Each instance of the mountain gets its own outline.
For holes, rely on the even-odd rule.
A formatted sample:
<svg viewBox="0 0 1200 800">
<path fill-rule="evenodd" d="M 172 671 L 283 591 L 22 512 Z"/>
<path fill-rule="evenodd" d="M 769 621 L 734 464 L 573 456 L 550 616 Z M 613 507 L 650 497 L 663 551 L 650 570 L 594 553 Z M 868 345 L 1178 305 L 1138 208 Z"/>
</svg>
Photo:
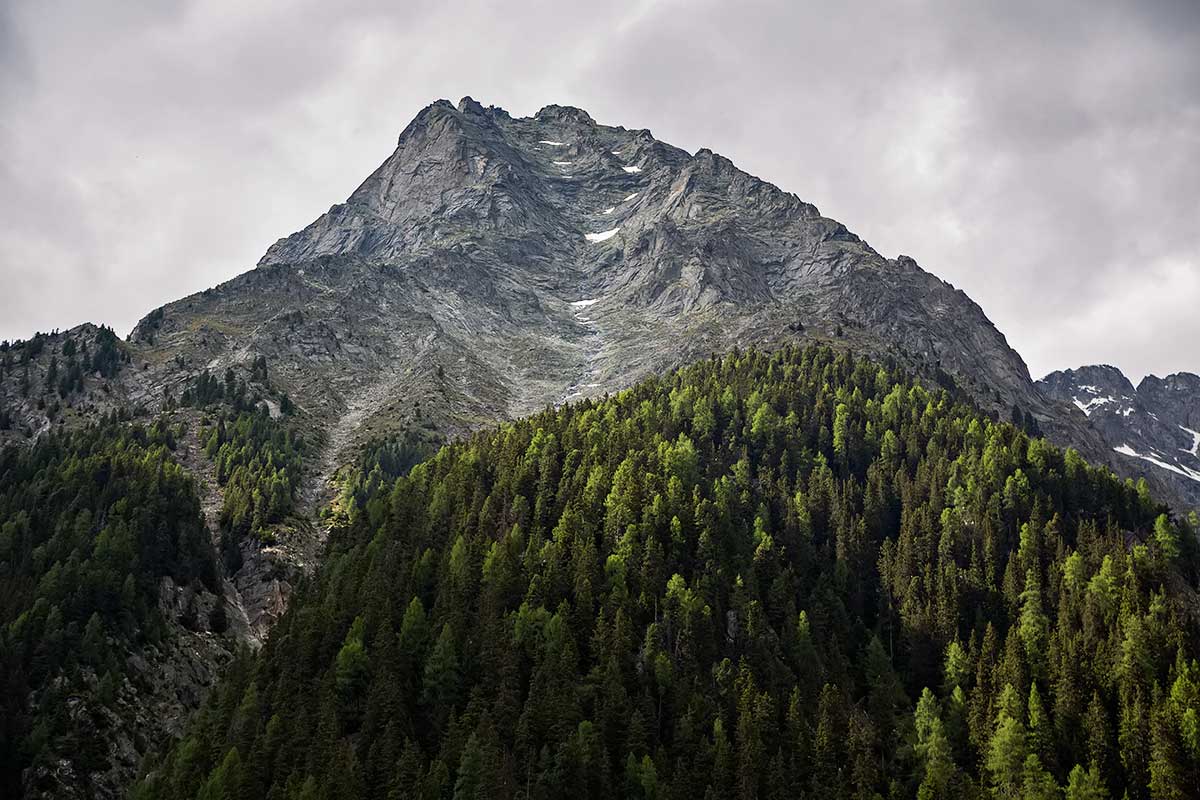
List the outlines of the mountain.
<svg viewBox="0 0 1200 800">
<path fill-rule="evenodd" d="M 118 693 L 120 714 L 94 686 L 103 676 L 64 646 L 42 665 L 43 686 L 10 683 L 24 712 L 1 749 L 22 771 L 30 795 L 118 796 L 151 742 L 177 736 L 217 671 L 243 645 L 260 648 L 289 605 L 293 589 L 322 562 L 330 526 L 359 501 L 347 476 L 380 459 L 395 473 L 447 442 L 563 404 L 601 398 L 675 368 L 739 349 L 821 344 L 909 370 L 927 384 L 965 392 L 983 413 L 1076 449 L 1087 459 L 1136 478 L 1148 462 L 1122 455 L 1076 406 L 1034 384 L 1023 361 L 970 298 L 903 256 L 888 259 L 808 203 L 744 172 L 708 149 L 689 154 L 642 131 L 598 124 L 582 109 L 552 105 L 525 119 L 466 99 L 427 106 L 401 133 L 394 151 L 348 200 L 269 248 L 255 268 L 225 283 L 150 311 L 123 342 L 108 328 L 87 325 L 0 345 L 0 443 L 41 453 L 55 434 L 128 425 L 169 430 L 156 457 L 189 475 L 217 565 L 215 580 L 169 574 L 137 547 L 131 553 L 134 583 L 160 586 L 157 608 L 146 608 L 145 624 L 162 638 L 101 615 L 100 624 L 131 679 Z M 62 717 L 71 702 L 78 731 L 115 745 L 107 760 L 77 760 L 68 739 L 29 738 L 25 730 Z M 56 537 L 54 520 L 43 517 L 20 561 L 0 563 L 1 577 L 37 582 L 57 561 L 36 548 Z M 24 591 L 2 609 L 6 626 L 27 613 L 45 628 L 75 595 L 58 584 L 50 595 Z M 1180 510 L 1191 502 L 1175 483 L 1154 481 L 1160 496 Z M 26 645 L 42 632 L 31 624 L 21 635 Z M 82 641 L 83 629 L 63 632 L 68 642 Z"/>
<path fill-rule="evenodd" d="M 775 346 L 794 341 L 825 341 L 877 356 L 898 358 L 934 378 L 945 373 L 967 388 L 984 408 L 1038 430 L 1098 462 L 1125 468 L 1080 414 L 1045 395 L 1030 378 L 1025 364 L 974 302 L 906 257 L 884 258 L 840 224 L 798 198 L 737 169 L 729 160 L 702 148 L 694 156 L 655 139 L 649 131 L 599 125 L 580 109 L 552 105 L 525 119 L 465 98 L 456 106 L 442 100 L 424 109 L 401 133 L 395 151 L 346 201 L 268 249 L 258 268 L 217 287 L 156 309 L 139 323 L 124 348 L 133 368 L 86 395 L 99 408 L 127 405 L 155 413 L 205 370 L 219 376 L 226 368 L 249 380 L 251 362 L 265 357 L 276 389 L 289 393 L 321 447 L 305 497 L 327 499 L 324 481 L 366 440 L 408 426 L 450 437 L 570 399 L 601 396 L 643 377 L 737 346 Z M 36 393 L 18 391 L 19 374 L 0 370 L 0 387 L 16 421 L 13 432 L 33 435 L 52 424 Z"/>
<path fill-rule="evenodd" d="M 967 386 L 984 407 L 1032 426 L 1102 462 L 1111 455 L 1081 417 L 1049 401 L 1033 384 L 1025 365 L 975 303 L 904 256 L 888 260 L 811 205 L 740 170 L 707 149 L 692 155 L 654 139 L 649 131 L 599 125 L 580 109 L 550 105 L 531 118 L 515 118 L 466 98 L 456 107 L 442 100 L 424 109 L 400 135 L 396 151 L 349 197 L 303 230 L 271 246 L 257 269 L 215 289 L 166 306 L 139 324 L 130 341 L 147 364 L 139 382 L 176 390 L 199 369 L 241 369 L 253 356 L 266 356 L 275 378 L 327 437 L 320 461 L 323 475 L 343 462 L 349 444 L 416 423 L 452 436 L 569 399 L 603 395 L 635 380 L 734 346 L 776 346 L 789 341 L 835 341 L 861 352 L 901 358 L 934 377 L 943 371 Z"/>
<path fill-rule="evenodd" d="M 1136 388 L 1117 368 L 1105 364 L 1051 373 L 1037 383 L 1047 396 L 1074 404 L 1088 417 L 1089 425 L 1099 432 L 1113 452 L 1125 460 L 1123 472 L 1143 476 L 1157 489 L 1160 496 L 1181 498 L 1185 507 L 1200 507 L 1200 376 L 1182 371 L 1162 379 L 1152 375 L 1146 376 Z"/>
<path fill-rule="evenodd" d="M 1195 590 L 1200 557 L 1195 531 L 1109 472 L 984 415 L 954 392 L 927 390 L 902 372 L 825 348 L 787 348 L 707 359 L 599 401 L 586 400 L 467 437 L 401 476 L 367 463 L 335 528 L 325 569 L 300 595 L 257 658 L 240 661 L 184 738 L 131 794 L 137 800 L 189 797 L 665 798 L 1056 797 L 1188 797 L 1200 780 L 1200 642 Z"/>
</svg>

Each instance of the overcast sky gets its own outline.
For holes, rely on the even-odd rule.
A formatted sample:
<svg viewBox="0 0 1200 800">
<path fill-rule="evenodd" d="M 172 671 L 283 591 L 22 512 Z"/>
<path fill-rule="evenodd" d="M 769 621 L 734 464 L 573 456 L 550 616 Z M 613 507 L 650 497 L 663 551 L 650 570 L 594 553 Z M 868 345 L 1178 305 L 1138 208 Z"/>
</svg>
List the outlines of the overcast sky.
<svg viewBox="0 0 1200 800">
<path fill-rule="evenodd" d="M 1200 2 L 1193 0 L 947 3 L 918 1 L 845 3 L 555 2 L 79 2 L 0 0 L 0 339 L 91 320 L 111 324 L 122 336 L 149 309 L 248 270 L 274 240 L 301 227 L 348 195 L 393 149 L 398 132 L 425 104 L 466 95 L 525 116 L 552 102 L 585 107 L 597 121 L 642 129 L 690 151 L 706 146 L 821 208 L 889 256 L 906 253 L 977 300 L 1038 376 L 1053 369 L 1097 362 L 1116 363 L 1136 382 L 1144 374 L 1200 369 Z"/>
</svg>

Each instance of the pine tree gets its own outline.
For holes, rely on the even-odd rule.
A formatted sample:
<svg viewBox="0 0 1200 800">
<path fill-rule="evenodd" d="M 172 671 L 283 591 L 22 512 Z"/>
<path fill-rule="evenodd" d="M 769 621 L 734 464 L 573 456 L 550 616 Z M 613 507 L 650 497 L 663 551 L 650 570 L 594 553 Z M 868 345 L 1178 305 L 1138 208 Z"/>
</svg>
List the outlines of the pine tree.
<svg viewBox="0 0 1200 800">
<path fill-rule="evenodd" d="M 1081 765 L 1076 765 L 1070 773 L 1065 793 L 1065 800 L 1108 800 L 1109 794 L 1095 766 L 1085 771 Z"/>
<path fill-rule="evenodd" d="M 914 716 L 914 724 L 917 740 L 914 750 L 923 767 L 923 772 L 919 772 L 920 782 L 918 793 L 919 800 L 942 800 L 953 796 L 952 786 L 955 770 L 951 746 L 945 733 L 936 698 L 929 689 L 925 687 L 918 702 Z"/>
<path fill-rule="evenodd" d="M 453 631 L 448 623 L 442 626 L 439 636 L 430 653 L 425 665 L 423 679 L 422 702 L 430 707 L 435 719 L 444 722 L 450 710 L 458 701 L 461 679 L 456 645 Z"/>
<path fill-rule="evenodd" d="M 1023 783 L 1027 753 L 1026 732 L 1023 724 L 1014 714 L 1011 707 L 1012 701 L 1006 703 L 1002 701 L 996 720 L 994 732 L 989 745 L 986 758 L 986 767 L 991 776 L 992 787 L 1003 796 L 1016 797 Z M 1010 696 L 1015 693 L 1012 686 L 1007 685 L 1003 694 Z"/>
</svg>

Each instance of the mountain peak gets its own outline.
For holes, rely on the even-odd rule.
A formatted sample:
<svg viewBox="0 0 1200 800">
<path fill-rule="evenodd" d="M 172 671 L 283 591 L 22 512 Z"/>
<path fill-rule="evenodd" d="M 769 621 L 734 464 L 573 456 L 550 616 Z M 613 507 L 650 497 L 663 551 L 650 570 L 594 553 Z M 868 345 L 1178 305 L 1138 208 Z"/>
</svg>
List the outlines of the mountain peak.
<svg viewBox="0 0 1200 800">
<path fill-rule="evenodd" d="M 596 124 L 587 111 L 577 107 L 563 105 L 551 104 L 544 107 L 537 112 L 534 119 L 543 120 L 552 120 L 590 125 Z"/>
<path fill-rule="evenodd" d="M 485 114 L 485 109 L 481 104 L 468 95 L 463 97 L 458 103 L 457 110 L 461 113 L 468 114 L 466 113 Z"/>
<path fill-rule="evenodd" d="M 1099 433 L 1125 473 L 1144 477 L 1160 495 L 1182 498 L 1184 506 L 1200 504 L 1200 423 L 1200 377 L 1187 373 L 1178 373 L 1162 379 L 1152 375 L 1145 377 L 1135 388 L 1120 369 L 1107 363 L 1053 372 L 1040 380 L 1038 385 L 1046 395 L 1077 408 L 1087 417 L 1089 426 Z"/>
<path fill-rule="evenodd" d="M 1182 371 L 1170 374 L 1163 378 L 1150 374 L 1146 375 L 1138 385 L 1138 392 L 1149 391 L 1164 391 L 1189 392 L 1195 395 L 1200 399 L 1200 375 L 1193 373 Z"/>
<path fill-rule="evenodd" d="M 483 117 L 492 120 L 510 120 L 510 115 L 503 108 L 493 105 L 486 107 L 468 95 L 461 98 L 457 106 L 457 111 L 465 116 Z"/>
<path fill-rule="evenodd" d="M 1134 386 L 1119 368 L 1108 364 L 1083 365 L 1077 368 L 1055 371 L 1041 379 L 1041 383 L 1065 388 L 1070 387 L 1095 395 L 1113 394 L 1123 397 L 1133 397 L 1136 393 Z"/>
<path fill-rule="evenodd" d="M 460 111 L 449 101 L 444 99 L 439 99 L 422 109 L 401 132 L 397 141 L 397 147 L 402 146 L 406 141 L 447 121 L 452 121 L 461 117 Z"/>
<path fill-rule="evenodd" d="M 408 264 L 419 258 L 448 258 L 447 248 L 470 248 L 454 259 L 490 262 L 474 274 L 500 275 L 523 290 L 548 281 L 608 295 L 667 318 L 713 309 L 720 303 L 742 304 L 765 325 L 767 316 L 803 314 L 828 320 L 831 333 L 853 326 L 873 330 L 884 347 L 904 347 L 959 374 L 983 370 L 1012 402 L 1036 411 L 1039 401 L 1023 362 L 970 299 L 904 259 L 893 266 L 840 223 L 821 217 L 816 208 L 741 169 L 707 147 L 692 154 L 655 139 L 649 130 L 598 125 L 585 110 L 567 105 L 547 104 L 532 117 L 513 118 L 466 95 L 456 106 L 442 99 L 423 110 L 405 132 L 395 153 L 342 205 L 272 247 L 259 264 L 297 263 L 326 255 L 349 255 Z"/>
</svg>

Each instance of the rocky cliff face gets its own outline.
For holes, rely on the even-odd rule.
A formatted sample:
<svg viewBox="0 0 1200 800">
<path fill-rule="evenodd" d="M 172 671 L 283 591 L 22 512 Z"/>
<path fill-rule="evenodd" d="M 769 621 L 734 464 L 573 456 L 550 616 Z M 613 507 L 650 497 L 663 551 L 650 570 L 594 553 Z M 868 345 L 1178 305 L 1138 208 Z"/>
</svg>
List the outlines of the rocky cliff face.
<svg viewBox="0 0 1200 800">
<path fill-rule="evenodd" d="M 840 337 L 878 352 L 898 351 L 956 374 L 974 387 L 984 404 L 1019 404 L 1040 417 L 1052 415 L 1021 360 L 971 300 L 904 257 L 886 260 L 845 228 L 794 196 L 747 174 L 707 149 L 692 155 L 655 140 L 649 132 L 598 125 L 582 110 L 551 106 L 524 120 L 466 99 L 457 108 L 444 101 L 428 106 L 401 135 L 396 151 L 352 196 L 303 230 L 272 245 L 259 264 L 295 275 L 321 256 L 348 259 L 383 291 L 395 292 L 399 303 L 414 297 L 440 353 L 452 342 L 481 360 L 493 392 L 471 393 L 492 406 L 478 411 L 514 415 L 542 405 L 614 389 L 646 373 L 737 344 L 770 344 L 799 336 Z M 453 369 L 458 380 L 480 381 L 479 372 Z"/>
<path fill-rule="evenodd" d="M 746 173 L 707 149 L 692 155 L 654 139 L 649 131 L 599 125 L 580 109 L 549 105 L 533 117 L 519 119 L 466 98 L 456 107 L 442 100 L 425 109 L 401 135 L 396 150 L 352 196 L 303 230 L 272 245 L 259 264 L 283 281 L 321 258 L 341 258 L 328 289 L 339 292 L 349 262 L 398 310 L 407 302 L 424 316 L 405 313 L 399 327 L 423 320 L 422 333 L 395 331 L 391 352 L 402 360 L 383 369 L 407 385 L 437 363 L 451 379 L 435 393 L 457 386 L 463 395 L 425 398 L 452 429 L 618 388 L 645 374 L 737 345 L 772 345 L 795 338 L 823 338 L 879 355 L 895 354 L 932 373 L 943 368 L 973 392 L 981 404 L 1007 416 L 1016 405 L 1058 442 L 1073 444 L 1095 461 L 1112 455 L 1080 414 L 1047 398 L 1034 386 L 1022 361 L 975 303 L 904 256 L 887 260 L 839 223 L 821 216 L 814 206 Z M 335 399 L 332 407 L 346 406 L 352 429 L 378 416 L 378 403 L 359 401 L 353 408 Z M 412 363 L 411 351 L 425 353 L 425 366 Z M 349 383 L 363 381 L 356 369 Z"/>
<path fill-rule="evenodd" d="M 1136 388 L 1115 366 L 1099 365 L 1051 373 L 1037 383 L 1048 396 L 1076 405 L 1087 417 L 1090 426 L 1102 436 L 1106 444 L 1120 459 L 1123 473 L 1146 478 L 1162 497 L 1177 497 L 1183 506 L 1200 507 L 1200 376 L 1189 373 L 1177 373 L 1164 378 L 1146 376 Z"/>
</svg>

